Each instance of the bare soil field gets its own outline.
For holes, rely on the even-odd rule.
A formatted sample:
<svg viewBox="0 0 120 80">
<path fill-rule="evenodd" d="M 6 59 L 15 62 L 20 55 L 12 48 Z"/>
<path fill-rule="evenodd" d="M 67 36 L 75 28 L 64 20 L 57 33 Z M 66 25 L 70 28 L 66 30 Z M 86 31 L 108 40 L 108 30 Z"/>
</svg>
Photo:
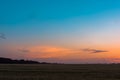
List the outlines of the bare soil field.
<svg viewBox="0 0 120 80">
<path fill-rule="evenodd" d="M 120 80 L 120 65 L 118 64 L 0 64 L 0 80 Z"/>
</svg>

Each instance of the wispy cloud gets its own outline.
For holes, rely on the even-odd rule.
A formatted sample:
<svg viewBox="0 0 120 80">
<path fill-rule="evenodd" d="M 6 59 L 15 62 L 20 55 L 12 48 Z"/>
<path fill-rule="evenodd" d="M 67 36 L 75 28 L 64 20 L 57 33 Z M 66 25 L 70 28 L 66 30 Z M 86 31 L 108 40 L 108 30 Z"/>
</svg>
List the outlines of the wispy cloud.
<svg viewBox="0 0 120 80">
<path fill-rule="evenodd" d="M 95 49 L 85 48 L 87 49 L 82 49 L 82 51 L 93 53 L 98 53 L 109 52 L 105 50 Z"/>
</svg>

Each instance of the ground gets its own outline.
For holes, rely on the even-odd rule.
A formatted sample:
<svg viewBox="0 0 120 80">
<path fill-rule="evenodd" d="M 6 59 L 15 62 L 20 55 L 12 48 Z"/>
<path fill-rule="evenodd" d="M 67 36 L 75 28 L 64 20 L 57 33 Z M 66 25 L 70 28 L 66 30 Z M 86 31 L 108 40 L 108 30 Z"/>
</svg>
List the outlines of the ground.
<svg viewBox="0 0 120 80">
<path fill-rule="evenodd" d="M 120 80 L 120 65 L 118 64 L 0 64 L 0 80 Z"/>
</svg>

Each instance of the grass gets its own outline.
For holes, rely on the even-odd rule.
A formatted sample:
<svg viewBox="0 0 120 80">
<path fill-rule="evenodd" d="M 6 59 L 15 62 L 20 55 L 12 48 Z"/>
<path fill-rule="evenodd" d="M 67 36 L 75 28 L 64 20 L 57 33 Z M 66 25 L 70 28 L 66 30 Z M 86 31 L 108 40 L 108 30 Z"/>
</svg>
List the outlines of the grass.
<svg viewBox="0 0 120 80">
<path fill-rule="evenodd" d="M 65 64 L 67 65 L 63 64 L 0 64 L 0 80 L 120 80 L 120 65 L 118 64 L 83 64 L 85 65 L 81 64 Z"/>
</svg>

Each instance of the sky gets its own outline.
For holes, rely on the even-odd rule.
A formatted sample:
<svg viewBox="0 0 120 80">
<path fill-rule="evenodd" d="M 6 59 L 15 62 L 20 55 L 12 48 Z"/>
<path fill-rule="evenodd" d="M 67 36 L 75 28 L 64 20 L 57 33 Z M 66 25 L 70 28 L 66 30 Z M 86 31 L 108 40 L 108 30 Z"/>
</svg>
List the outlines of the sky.
<svg viewBox="0 0 120 80">
<path fill-rule="evenodd" d="M 28 59 L 33 60 L 50 62 L 67 63 L 116 63 L 120 62 L 120 7 L 120 0 L 0 0 L 0 57 L 6 57 L 16 59 Z"/>
</svg>

